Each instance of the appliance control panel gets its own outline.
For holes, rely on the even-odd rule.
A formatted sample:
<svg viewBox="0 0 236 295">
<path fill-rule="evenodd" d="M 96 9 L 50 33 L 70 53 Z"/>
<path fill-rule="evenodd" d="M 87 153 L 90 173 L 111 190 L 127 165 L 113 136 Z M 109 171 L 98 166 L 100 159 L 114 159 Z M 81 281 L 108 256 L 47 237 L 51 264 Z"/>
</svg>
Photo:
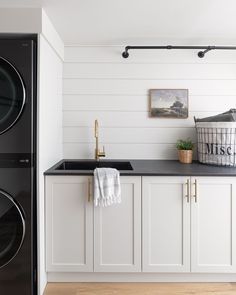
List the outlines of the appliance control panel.
<svg viewBox="0 0 236 295">
<path fill-rule="evenodd" d="M 0 168 L 26 168 L 33 167 L 35 162 L 34 158 L 35 158 L 34 154 L 26 153 L 21 153 L 17 154 L 13 153 L 0 153 Z"/>
</svg>

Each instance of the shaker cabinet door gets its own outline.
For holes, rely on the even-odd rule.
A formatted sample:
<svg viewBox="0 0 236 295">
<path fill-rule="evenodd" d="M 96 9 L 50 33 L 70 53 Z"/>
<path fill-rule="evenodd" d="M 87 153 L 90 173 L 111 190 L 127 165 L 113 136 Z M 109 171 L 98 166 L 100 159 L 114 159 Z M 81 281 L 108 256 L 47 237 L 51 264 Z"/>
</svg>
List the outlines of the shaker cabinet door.
<svg viewBox="0 0 236 295">
<path fill-rule="evenodd" d="M 131 176 L 121 176 L 121 202 L 122 203 L 107 207 L 98 207 L 94 209 L 94 272 L 141 272 L 141 177 Z"/>
<path fill-rule="evenodd" d="M 47 271 L 62 272 L 88 272 L 93 271 L 93 207 L 92 203 L 88 202 L 91 188 L 91 177 L 85 176 L 46 176 L 46 234 L 47 246 L 46 261 Z"/>
<path fill-rule="evenodd" d="M 143 256 L 143 272 L 190 272 L 190 178 L 184 177 L 143 177 L 142 190 L 142 202 L 143 214 L 142 218 L 143 226 L 143 236 L 142 246 Z"/>
<path fill-rule="evenodd" d="M 192 272 L 207 272 L 211 273 L 220 272 L 236 272 L 236 187 L 236 182 L 235 178 L 219 177 L 192 177 L 191 223 L 191 236 L 192 240 L 191 257 L 191 267 Z"/>
</svg>

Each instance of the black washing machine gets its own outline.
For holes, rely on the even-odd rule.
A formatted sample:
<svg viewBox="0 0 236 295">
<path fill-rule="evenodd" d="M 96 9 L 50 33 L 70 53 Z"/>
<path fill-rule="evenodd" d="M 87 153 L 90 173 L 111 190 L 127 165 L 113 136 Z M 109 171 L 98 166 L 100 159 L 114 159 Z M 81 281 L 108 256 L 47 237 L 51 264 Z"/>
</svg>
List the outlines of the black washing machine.
<svg viewBox="0 0 236 295">
<path fill-rule="evenodd" d="M 33 146 L 34 142 L 33 138 L 34 134 L 34 122 L 36 107 L 36 90 L 35 83 L 36 85 L 35 64 L 36 56 L 35 51 L 36 49 L 34 40 L 13 40 L 1 39 L 0 35 L 0 144 L 0 153 L 30 153 L 34 150 Z"/>
<path fill-rule="evenodd" d="M 36 85 L 37 39 L 36 35 L 12 36 L 0 35 L 0 295 L 13 295 L 17 294 L 26 295 L 33 295 L 37 294 L 37 242 L 36 209 L 36 109 L 37 88 Z"/>
</svg>

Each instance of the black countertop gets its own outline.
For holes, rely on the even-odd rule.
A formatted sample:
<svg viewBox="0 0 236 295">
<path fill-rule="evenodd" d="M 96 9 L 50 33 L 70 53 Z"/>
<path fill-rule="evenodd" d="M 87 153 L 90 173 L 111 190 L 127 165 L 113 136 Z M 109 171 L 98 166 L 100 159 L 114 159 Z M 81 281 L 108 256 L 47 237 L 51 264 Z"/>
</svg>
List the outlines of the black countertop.
<svg viewBox="0 0 236 295">
<path fill-rule="evenodd" d="M 224 177 L 236 176 L 236 168 L 226 167 L 220 167 L 201 164 L 195 160 L 192 164 L 182 164 L 176 160 L 111 160 L 114 161 L 130 161 L 130 162 L 134 170 L 121 170 L 119 175 L 128 176 L 226 176 Z M 53 166 L 44 173 L 46 175 L 93 175 L 93 170 L 55 170 L 65 161 L 78 161 L 78 160 L 65 159 L 60 161 Z M 84 160 L 79 161 L 91 161 L 82 159 Z M 111 161 L 110 159 L 106 161 Z"/>
</svg>

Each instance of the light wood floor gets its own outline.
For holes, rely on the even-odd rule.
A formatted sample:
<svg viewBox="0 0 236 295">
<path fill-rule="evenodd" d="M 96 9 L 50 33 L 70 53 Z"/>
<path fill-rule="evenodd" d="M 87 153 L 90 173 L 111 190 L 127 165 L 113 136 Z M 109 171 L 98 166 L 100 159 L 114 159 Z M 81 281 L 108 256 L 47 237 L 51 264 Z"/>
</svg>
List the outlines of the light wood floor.
<svg viewBox="0 0 236 295">
<path fill-rule="evenodd" d="M 49 283 L 44 294 L 45 295 L 236 295 L 236 283 Z"/>
</svg>

